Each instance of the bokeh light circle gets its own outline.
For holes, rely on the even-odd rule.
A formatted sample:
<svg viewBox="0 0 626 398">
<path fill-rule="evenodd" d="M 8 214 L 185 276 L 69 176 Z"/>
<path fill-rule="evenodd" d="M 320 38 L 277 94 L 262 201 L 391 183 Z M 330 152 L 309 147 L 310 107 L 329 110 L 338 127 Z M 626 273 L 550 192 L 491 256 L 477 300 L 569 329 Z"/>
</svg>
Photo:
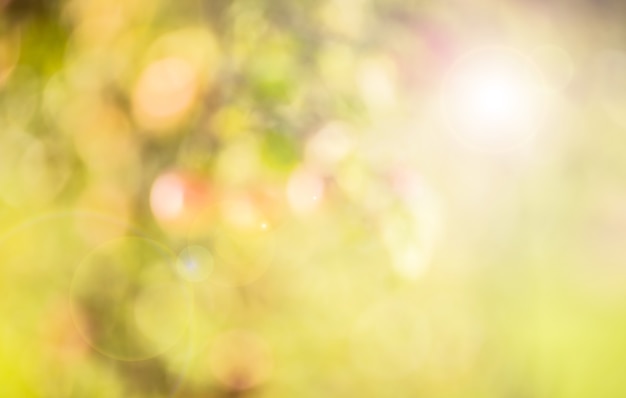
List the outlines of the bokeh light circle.
<svg viewBox="0 0 626 398">
<path fill-rule="evenodd" d="M 246 229 L 225 227 L 215 231 L 210 238 L 210 244 L 211 250 L 215 257 L 215 264 L 214 275 L 216 279 L 229 285 L 240 286 L 251 284 L 264 275 L 273 262 L 276 248 L 276 229 L 268 224 L 263 224 L 253 229 Z"/>
<path fill-rule="evenodd" d="M 248 190 L 237 190 L 222 192 L 217 201 L 218 207 L 215 220 L 208 224 L 197 218 L 191 230 L 202 230 L 202 235 L 188 236 L 188 244 L 199 245 L 196 249 L 196 254 L 213 264 L 209 279 L 213 282 L 230 286 L 243 286 L 253 283 L 265 274 L 275 260 L 277 253 L 277 246 L 280 235 L 284 231 L 283 218 L 284 204 L 274 190 L 258 190 L 253 188 Z"/>
<path fill-rule="evenodd" d="M 176 256 L 165 247 L 145 238 L 135 237 L 123 237 L 105 243 L 90 253 L 77 268 L 72 279 L 70 295 L 73 313 L 87 312 L 92 315 L 86 323 L 75 323 L 83 338 L 97 351 L 106 356 L 120 360 L 132 361 L 148 359 L 164 352 L 183 337 L 189 325 L 191 313 L 191 298 L 185 285 L 175 273 Z"/>
<path fill-rule="evenodd" d="M 286 187 L 286 195 L 290 206 L 295 213 L 300 214 L 307 214 L 312 213 L 319 208 L 324 197 L 326 186 L 323 176 L 316 170 L 304 166 L 295 170 L 290 177 Z"/>
<path fill-rule="evenodd" d="M 198 77 L 192 65 L 182 58 L 171 57 L 159 60 L 148 66 L 138 81 L 133 98 L 133 104 L 136 118 L 144 127 L 157 128 L 169 127 L 179 121 L 193 105 L 198 93 Z"/>
<path fill-rule="evenodd" d="M 528 143 L 537 133 L 543 122 L 546 104 L 545 86 L 543 76 L 533 63 L 517 51 L 503 47 L 486 47 L 471 52 L 462 58 L 451 68 L 446 77 L 442 88 L 441 103 L 443 116 L 450 130 L 464 145 L 490 152 L 500 152 L 514 149 Z"/>
<path fill-rule="evenodd" d="M 177 271 L 182 278 L 191 282 L 199 282 L 207 279 L 212 272 L 215 265 L 215 259 L 212 253 L 205 247 L 198 245 L 189 245 L 180 252 L 178 258 L 176 265 Z"/>
<path fill-rule="evenodd" d="M 173 235 L 184 235 L 193 236 L 197 234 L 202 234 L 205 225 L 211 222 L 214 212 L 215 196 L 214 187 L 209 183 L 208 179 L 198 174 L 175 170 L 162 173 L 153 182 L 150 193 L 150 204 L 153 215 L 165 233 Z"/>
</svg>

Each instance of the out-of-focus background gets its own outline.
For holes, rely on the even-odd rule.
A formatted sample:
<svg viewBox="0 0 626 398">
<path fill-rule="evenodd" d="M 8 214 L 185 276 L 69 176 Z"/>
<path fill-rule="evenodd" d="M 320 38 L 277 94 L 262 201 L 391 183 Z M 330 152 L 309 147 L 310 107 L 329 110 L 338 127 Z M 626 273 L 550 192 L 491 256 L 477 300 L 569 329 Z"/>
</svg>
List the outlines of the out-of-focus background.
<svg viewBox="0 0 626 398">
<path fill-rule="evenodd" d="M 1 0 L 0 5 L 0 397 L 417 397 L 440 398 L 622 397 L 626 395 L 626 53 L 625 3 L 619 1 L 419 0 Z"/>
</svg>

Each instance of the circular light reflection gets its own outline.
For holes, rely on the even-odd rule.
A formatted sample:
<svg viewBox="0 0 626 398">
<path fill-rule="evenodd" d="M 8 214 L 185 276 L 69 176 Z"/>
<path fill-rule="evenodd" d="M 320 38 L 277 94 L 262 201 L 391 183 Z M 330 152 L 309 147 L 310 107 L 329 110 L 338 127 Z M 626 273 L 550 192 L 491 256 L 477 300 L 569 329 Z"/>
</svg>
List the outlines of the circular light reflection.
<svg viewBox="0 0 626 398">
<path fill-rule="evenodd" d="M 329 168 L 331 167 L 346 157 L 354 145 L 348 131 L 348 127 L 340 122 L 332 122 L 326 125 L 310 138 L 306 146 L 306 152 L 307 160 L 320 167 Z"/>
<path fill-rule="evenodd" d="M 160 354 L 175 344 L 183 335 L 189 323 L 191 302 L 184 286 L 173 271 L 175 256 L 165 248 L 149 240 L 136 237 L 124 237 L 106 243 L 89 254 L 77 268 L 73 277 L 70 295 L 73 313 L 75 317 L 85 314 L 89 316 L 89 328 L 85 327 L 85 322 L 76 322 L 75 325 L 84 339 L 96 350 L 104 355 L 117 359 L 130 361 L 147 359 Z"/>
<path fill-rule="evenodd" d="M 193 234 L 200 233 L 210 221 L 214 211 L 214 191 L 206 179 L 198 175 L 175 171 L 170 171 L 159 176 L 153 183 L 150 194 L 150 204 L 152 212 L 161 226 L 165 227 L 165 231 L 172 234 Z"/>
<path fill-rule="evenodd" d="M 165 220 L 173 220 L 180 216 L 184 209 L 184 193 L 185 189 L 183 179 L 179 176 L 173 173 L 169 173 L 159 177 L 153 185 L 150 196 L 150 201 L 153 212 L 158 219 Z"/>
<path fill-rule="evenodd" d="M 193 282 L 199 282 L 207 279 L 213 270 L 215 261 L 214 257 L 210 251 L 203 246 L 195 245 L 188 246 L 180 252 L 177 263 L 177 270 L 180 276 L 186 280 Z"/>
<path fill-rule="evenodd" d="M 266 229 L 261 228 L 250 230 L 233 229 L 224 228 L 214 234 L 211 240 L 212 250 L 215 255 L 215 278 L 229 285 L 241 286 L 251 284 L 265 274 L 274 259 L 274 254 L 276 246 L 275 231 L 270 231 L 270 227 L 266 223 Z"/>
<path fill-rule="evenodd" d="M 53 200 L 62 190 L 71 175 L 71 166 L 65 156 L 64 148 L 56 148 L 52 143 L 32 139 L 25 135 L 15 140 L 14 153 L 8 153 L 6 158 L 0 161 L 0 166 L 3 162 L 11 172 L 0 173 L 0 183 L 8 184 L 0 193 L 0 197 L 13 206 L 17 207 L 33 205 L 43 205 Z M 15 151 L 18 147 L 22 151 Z M 0 155 L 4 155 L 1 150 Z"/>
<path fill-rule="evenodd" d="M 450 70 L 444 83 L 442 95 L 442 104 L 445 120 L 452 132 L 464 143 L 475 148 L 490 151 L 501 151 L 513 149 L 529 142 L 541 126 L 543 119 L 546 99 L 544 95 L 543 78 L 533 64 L 520 54 L 510 49 L 495 47 L 482 49 L 472 52 L 463 58 Z"/>
<path fill-rule="evenodd" d="M 141 76 L 135 88 L 133 99 L 135 114 L 138 120 L 144 127 L 161 129 L 170 127 L 181 120 L 194 103 L 199 89 L 198 77 L 194 68 L 189 62 L 182 58 L 170 57 L 156 61 L 147 67 Z"/>
<path fill-rule="evenodd" d="M 357 73 L 357 83 L 362 96 L 365 102 L 372 110 L 383 109 L 389 109 L 394 105 L 396 98 L 396 85 L 393 65 L 388 59 L 382 58 L 372 58 L 364 61 L 360 66 Z"/>
<path fill-rule="evenodd" d="M 310 213 L 317 209 L 323 197 L 325 189 L 325 183 L 321 175 L 312 170 L 302 167 L 292 173 L 287 185 L 287 198 L 292 209 L 297 213 L 303 214 Z"/>
</svg>

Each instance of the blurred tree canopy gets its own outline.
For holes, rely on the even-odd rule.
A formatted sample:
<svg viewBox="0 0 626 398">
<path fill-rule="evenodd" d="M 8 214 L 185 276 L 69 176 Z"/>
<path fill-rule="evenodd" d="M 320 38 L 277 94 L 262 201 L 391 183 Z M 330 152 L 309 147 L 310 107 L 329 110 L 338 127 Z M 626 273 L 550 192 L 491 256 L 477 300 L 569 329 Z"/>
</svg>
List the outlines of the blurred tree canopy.
<svg viewBox="0 0 626 398">
<path fill-rule="evenodd" d="M 625 395 L 626 248 L 626 165 L 623 134 L 626 127 L 626 48 L 622 18 L 626 4 L 618 1 L 372 0 L 0 0 L 0 375 L 0 395 L 8 397 L 464 397 L 620 397 Z M 493 91 L 488 56 L 523 77 L 509 85 L 522 93 Z"/>
</svg>

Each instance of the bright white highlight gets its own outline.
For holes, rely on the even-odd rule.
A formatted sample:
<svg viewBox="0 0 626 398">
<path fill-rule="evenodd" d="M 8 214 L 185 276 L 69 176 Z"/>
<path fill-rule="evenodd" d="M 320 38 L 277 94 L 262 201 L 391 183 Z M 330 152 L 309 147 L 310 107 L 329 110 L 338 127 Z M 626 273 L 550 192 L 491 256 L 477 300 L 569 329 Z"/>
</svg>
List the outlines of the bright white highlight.
<svg viewBox="0 0 626 398">
<path fill-rule="evenodd" d="M 528 142 L 536 133 L 540 127 L 543 117 L 545 105 L 542 83 L 542 77 L 532 64 L 519 54 L 510 50 L 499 48 L 490 48 L 474 52 L 459 61 L 450 72 L 443 88 L 442 104 L 446 121 L 457 137 L 470 146 L 491 151 L 497 151 L 513 149 Z"/>
<path fill-rule="evenodd" d="M 324 193 L 325 189 L 325 185 L 322 177 L 315 171 L 302 167 L 294 171 L 290 177 L 287 186 L 287 199 L 292 209 L 297 213 L 304 214 L 313 212 L 320 204 L 320 200 Z"/>
<path fill-rule="evenodd" d="M 527 105 L 529 99 L 525 93 L 525 89 L 513 76 L 499 75 L 493 76 L 480 76 L 475 83 L 472 91 L 468 92 L 470 102 L 468 107 L 473 113 L 475 118 L 483 124 L 487 125 L 491 123 L 500 125 L 505 123 L 509 120 L 513 120 L 519 110 L 523 110 Z"/>
<path fill-rule="evenodd" d="M 153 212 L 158 219 L 163 220 L 172 220 L 178 217 L 184 211 L 184 183 L 180 177 L 173 173 L 169 173 L 159 177 L 152 186 L 150 197 L 150 202 Z"/>
</svg>

